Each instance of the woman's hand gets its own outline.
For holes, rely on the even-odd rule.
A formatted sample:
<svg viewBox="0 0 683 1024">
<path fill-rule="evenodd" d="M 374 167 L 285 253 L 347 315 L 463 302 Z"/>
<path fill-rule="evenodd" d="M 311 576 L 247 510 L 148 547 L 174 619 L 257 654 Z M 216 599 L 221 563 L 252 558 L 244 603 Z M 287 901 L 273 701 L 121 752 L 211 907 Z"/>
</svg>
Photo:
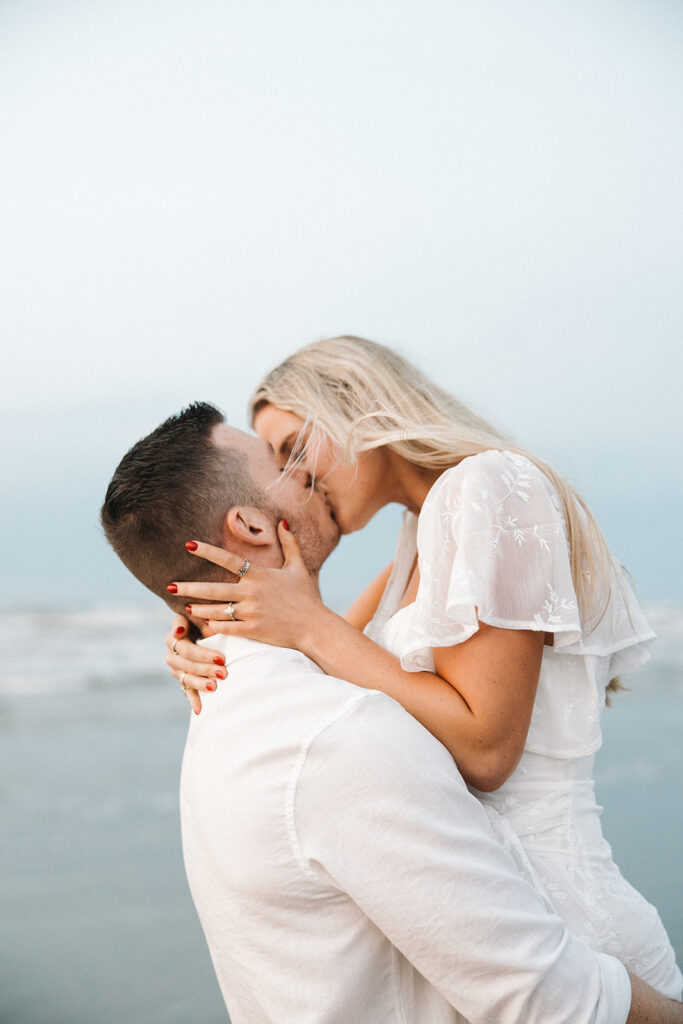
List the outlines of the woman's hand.
<svg viewBox="0 0 683 1024">
<path fill-rule="evenodd" d="M 269 568 L 250 566 L 245 570 L 246 560 L 221 548 L 199 542 L 190 542 L 188 549 L 195 555 L 224 568 L 235 574 L 244 573 L 237 583 L 207 582 L 177 582 L 172 584 L 175 593 L 190 599 L 186 610 L 188 615 L 206 620 L 209 632 L 246 637 L 275 645 L 303 650 L 306 645 L 306 639 L 328 612 L 322 602 L 316 585 L 305 566 L 297 541 L 285 526 L 280 522 L 278 532 L 284 556 L 283 568 Z"/>
<path fill-rule="evenodd" d="M 173 621 L 171 632 L 166 636 L 166 644 L 169 650 L 166 659 L 173 675 L 179 680 L 191 706 L 195 714 L 199 714 L 202 706 L 199 691 L 215 691 L 218 681 L 227 678 L 224 658 L 218 651 L 205 647 L 201 647 L 187 637 L 190 626 L 187 618 L 178 614 Z"/>
</svg>

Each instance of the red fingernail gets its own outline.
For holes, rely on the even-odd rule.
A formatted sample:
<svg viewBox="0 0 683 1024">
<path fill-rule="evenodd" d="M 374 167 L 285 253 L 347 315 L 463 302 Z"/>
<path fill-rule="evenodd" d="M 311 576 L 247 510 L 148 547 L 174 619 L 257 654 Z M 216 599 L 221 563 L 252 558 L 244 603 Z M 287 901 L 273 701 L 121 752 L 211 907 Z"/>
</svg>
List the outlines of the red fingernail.
<svg viewBox="0 0 683 1024">
<path fill-rule="evenodd" d="M 196 551 L 198 547 L 198 543 L 194 541 L 190 541 L 186 542 L 185 546 L 188 551 Z"/>
<path fill-rule="evenodd" d="M 200 714 L 200 710 L 194 710 L 194 714 L 196 715 L 198 715 Z"/>
<path fill-rule="evenodd" d="M 185 631 L 184 627 L 178 627 L 175 631 L 175 636 L 179 636 L 183 635 Z"/>
<path fill-rule="evenodd" d="M 206 687 L 207 690 L 212 692 L 216 690 L 216 684 L 211 682 L 207 682 Z"/>
<path fill-rule="evenodd" d="M 213 658 L 213 663 L 220 666 L 224 666 L 225 665 L 225 661 L 223 657 L 221 656 L 217 656 Z"/>
<path fill-rule="evenodd" d="M 178 589 L 176 584 L 172 583 L 167 586 L 167 591 L 172 594 L 177 594 Z"/>
<path fill-rule="evenodd" d="M 225 679 L 226 675 L 225 671 L 221 669 L 217 669 L 215 674 L 217 678 L 221 679 Z"/>
<path fill-rule="evenodd" d="M 191 615 L 192 613 L 192 606 L 188 604 L 188 605 L 185 606 L 185 610 L 188 615 Z"/>
<path fill-rule="evenodd" d="M 283 527 L 286 531 L 290 531 L 290 528 L 288 522 L 284 518 L 281 522 L 281 523 Z"/>
</svg>

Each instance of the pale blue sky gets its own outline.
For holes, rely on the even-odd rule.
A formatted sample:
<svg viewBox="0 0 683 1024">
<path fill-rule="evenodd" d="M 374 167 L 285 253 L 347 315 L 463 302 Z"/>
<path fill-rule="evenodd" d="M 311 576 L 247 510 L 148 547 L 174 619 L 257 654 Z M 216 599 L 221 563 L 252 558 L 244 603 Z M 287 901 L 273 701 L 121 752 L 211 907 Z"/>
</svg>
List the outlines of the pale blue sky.
<svg viewBox="0 0 683 1024">
<path fill-rule="evenodd" d="M 3 363 L 3 516 L 6 535 L 2 597 L 7 600 L 105 599 L 136 594 L 97 533 L 96 514 L 108 479 L 124 449 L 170 412 L 197 398 L 214 400 L 241 426 L 247 397 L 258 376 L 300 343 L 350 331 L 394 345 L 485 415 L 551 460 L 584 492 L 645 597 L 683 598 L 679 512 L 683 499 L 681 434 L 683 174 L 683 8 L 656 0 L 518 3 L 351 0 L 343 5 L 316 0 L 192 3 L 6 0 L 0 9 L 0 188 Z M 388 516 L 368 539 L 351 540 L 355 576 L 389 556 L 395 516 Z"/>
</svg>

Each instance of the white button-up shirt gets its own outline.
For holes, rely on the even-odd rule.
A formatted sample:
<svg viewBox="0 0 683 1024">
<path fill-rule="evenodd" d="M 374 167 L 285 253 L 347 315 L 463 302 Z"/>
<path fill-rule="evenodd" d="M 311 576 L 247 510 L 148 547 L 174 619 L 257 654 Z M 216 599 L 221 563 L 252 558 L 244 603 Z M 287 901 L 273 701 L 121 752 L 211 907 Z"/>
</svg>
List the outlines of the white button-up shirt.
<svg viewBox="0 0 683 1024">
<path fill-rule="evenodd" d="M 301 653 L 238 638 L 215 637 L 208 643 L 225 653 L 229 675 L 215 694 L 205 694 L 202 715 L 192 717 L 182 768 L 181 805 L 184 859 L 191 889 L 232 1024 L 455 1024 L 463 1017 L 473 1024 L 625 1024 L 630 1004 L 630 983 L 624 967 L 611 957 L 594 953 L 549 912 L 535 890 L 517 874 L 512 860 L 495 840 L 482 807 L 468 791 L 449 753 L 390 697 L 329 677 Z"/>
</svg>

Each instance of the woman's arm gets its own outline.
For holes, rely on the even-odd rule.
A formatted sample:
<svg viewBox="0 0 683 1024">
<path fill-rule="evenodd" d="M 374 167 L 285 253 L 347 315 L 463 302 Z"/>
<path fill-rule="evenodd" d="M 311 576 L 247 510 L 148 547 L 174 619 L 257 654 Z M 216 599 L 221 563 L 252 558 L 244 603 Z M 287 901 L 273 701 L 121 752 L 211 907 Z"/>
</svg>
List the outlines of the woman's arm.
<svg viewBox="0 0 683 1024">
<path fill-rule="evenodd" d="M 436 673 L 404 671 L 399 660 L 326 608 L 311 619 L 297 646 L 327 672 L 360 686 L 380 690 L 396 700 L 449 750 L 467 783 L 483 791 L 492 791 L 500 787 L 516 768 L 525 745 L 539 677 L 544 641 L 543 632 L 501 629 L 479 622 L 479 631 L 462 644 L 434 650 Z"/>
<path fill-rule="evenodd" d="M 641 979 L 629 972 L 629 977 L 631 982 L 632 996 L 630 1009 L 626 1024 L 683 1024 L 683 1004 L 675 1000 L 665 997 Z"/>
<path fill-rule="evenodd" d="M 279 535 L 286 561 L 282 569 L 252 567 L 240 583 L 174 583 L 178 594 L 203 601 L 190 606 L 192 614 L 208 618 L 211 631 L 257 639 L 281 646 L 297 648 L 317 662 L 324 671 L 362 687 L 381 690 L 399 702 L 449 750 L 467 783 L 485 791 L 497 789 L 514 770 L 524 748 L 539 677 L 544 641 L 543 631 L 499 629 L 480 622 L 478 632 L 460 645 L 435 649 L 435 672 L 405 672 L 398 659 L 362 634 L 355 626 L 323 605 L 316 587 L 308 575 L 295 539 L 281 526 Z M 236 573 L 244 559 L 218 548 L 198 542 L 194 554 Z M 225 602 L 232 603 L 234 621 L 225 614 Z"/>
<path fill-rule="evenodd" d="M 344 614 L 344 619 L 359 630 L 363 630 L 376 612 L 393 567 L 393 563 L 390 563 L 365 589 L 356 599 L 349 609 Z"/>
</svg>

